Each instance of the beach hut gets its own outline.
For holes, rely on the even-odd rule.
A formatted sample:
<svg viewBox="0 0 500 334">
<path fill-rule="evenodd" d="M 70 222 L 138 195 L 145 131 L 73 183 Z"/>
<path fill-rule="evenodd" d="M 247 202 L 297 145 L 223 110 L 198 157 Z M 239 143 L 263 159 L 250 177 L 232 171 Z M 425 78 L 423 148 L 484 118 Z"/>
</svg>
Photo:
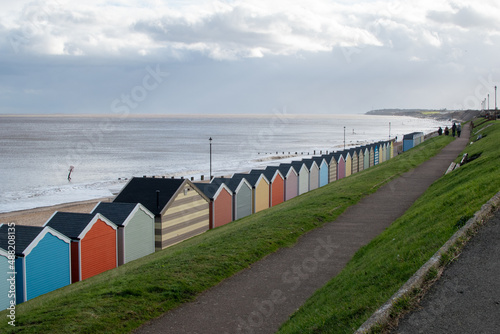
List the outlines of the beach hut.
<svg viewBox="0 0 500 334">
<path fill-rule="evenodd" d="M 414 133 L 407 134 L 403 136 L 403 152 L 405 152 L 421 143 L 423 140 L 424 136 L 423 132 L 412 132 Z"/>
<path fill-rule="evenodd" d="M 75 282 L 83 280 L 103 272 L 117 267 L 118 262 L 117 239 L 117 226 L 107 218 L 100 214 L 91 214 L 64 212 L 55 212 L 44 225 L 50 227 L 71 239 L 71 282 Z"/>
<path fill-rule="evenodd" d="M 285 180 L 284 191 L 284 200 L 286 201 L 292 199 L 298 195 L 298 174 L 294 167 L 290 164 L 280 164 L 278 168 L 279 168 L 280 173 L 284 176 Z"/>
<path fill-rule="evenodd" d="M 16 225 L 13 230 L 9 231 L 9 225 L 2 224 L 0 227 L 0 247 L 5 250 L 10 250 L 15 251 L 15 270 L 12 270 L 12 259 L 9 265 L 9 272 L 16 272 L 15 279 L 15 300 L 17 305 L 21 303 L 70 284 L 71 281 L 70 238 L 56 230 L 49 227 Z M 15 235 L 15 249 L 9 249 L 9 235 Z"/>
<path fill-rule="evenodd" d="M 266 178 L 270 181 L 270 205 L 271 207 L 281 203 L 284 201 L 285 183 L 285 177 L 281 173 L 278 166 L 267 166 L 263 173 Z"/>
<path fill-rule="evenodd" d="M 335 158 L 333 153 L 329 153 L 331 154 L 327 154 L 320 156 L 325 159 L 328 166 L 328 181 L 329 183 L 333 182 L 337 180 L 337 161 Z"/>
<path fill-rule="evenodd" d="M 300 195 L 309 191 L 309 170 L 308 170 L 306 165 L 301 161 L 292 161 L 291 164 L 297 172 L 298 174 L 298 195 Z"/>
<path fill-rule="evenodd" d="M 325 158 L 321 156 L 317 157 L 312 158 L 316 163 L 319 167 L 319 187 L 325 186 L 329 181 L 329 167 L 327 162 Z"/>
<path fill-rule="evenodd" d="M 390 141 L 390 158 L 391 160 L 394 156 L 394 144 L 395 140 L 394 139 Z"/>
<path fill-rule="evenodd" d="M 365 151 L 363 147 L 358 147 L 358 172 L 360 172 L 364 170 L 364 153 Z"/>
<path fill-rule="evenodd" d="M 333 155 L 336 161 L 337 165 L 337 180 L 339 180 L 345 177 L 346 176 L 345 169 L 346 171 L 346 166 L 344 156 L 342 152 L 335 152 Z"/>
<path fill-rule="evenodd" d="M 319 187 L 319 167 L 313 159 L 304 159 L 301 161 L 305 164 L 309 171 L 309 191 L 316 189 Z"/>
<path fill-rule="evenodd" d="M 369 168 L 370 166 L 370 150 L 369 146 L 362 146 L 363 156 L 363 170 L 365 170 Z"/>
<path fill-rule="evenodd" d="M 187 179 L 183 179 L 146 177 L 140 178 L 134 176 L 125 186 L 115 199 L 114 202 L 130 203 L 140 203 L 155 215 L 155 246 L 156 250 L 163 249 L 199 234 L 203 233 L 209 229 L 209 199 Z"/>
<path fill-rule="evenodd" d="M 354 174 L 358 172 L 359 170 L 359 161 L 358 148 L 353 148 L 349 150 L 349 154 L 350 153 L 352 159 L 350 160 L 352 161 L 351 168 L 351 174 Z"/>
<path fill-rule="evenodd" d="M 119 266 L 131 261 L 138 259 L 155 252 L 155 219 L 153 214 L 141 204 L 137 203 L 120 203 L 116 202 L 112 203 L 101 202 L 96 205 L 91 214 L 100 214 L 107 218 L 117 225 L 118 249 L 118 264 Z"/>
<path fill-rule="evenodd" d="M 229 187 L 224 183 L 200 183 L 193 183 L 200 191 L 204 193 L 206 197 L 210 199 L 209 213 L 210 229 L 211 229 L 230 223 L 233 219 L 233 193 Z"/>
<path fill-rule="evenodd" d="M 379 145 L 379 163 L 383 163 L 385 160 L 386 155 L 385 157 L 386 149 L 385 142 L 380 142 Z"/>
<path fill-rule="evenodd" d="M 249 215 L 253 212 L 252 199 L 252 187 L 248 181 L 244 178 L 214 178 L 210 183 L 217 185 L 225 184 L 232 192 L 232 203 L 233 213 L 232 217 L 234 221 Z"/>
<path fill-rule="evenodd" d="M 345 151 L 341 151 L 345 161 L 345 175 L 346 177 L 351 175 L 352 171 L 352 157 L 350 154 L 349 150 L 343 150 Z"/>
<path fill-rule="evenodd" d="M 252 187 L 252 193 L 253 213 L 256 213 L 265 209 L 269 208 L 270 198 L 270 183 L 268 179 L 264 175 L 261 171 L 260 173 L 251 174 L 247 174 L 239 173 L 233 175 L 233 178 L 245 178 Z"/>
<path fill-rule="evenodd" d="M 378 165 L 379 163 L 379 143 L 375 143 L 371 146 L 373 146 L 374 152 L 374 165 Z"/>
<path fill-rule="evenodd" d="M 369 156 L 370 158 L 369 163 L 369 167 L 370 167 L 374 166 L 375 162 L 375 148 L 374 144 L 372 144 L 368 147 L 370 148 L 370 152 Z"/>
<path fill-rule="evenodd" d="M 9 257 L 7 249 L 0 248 L 0 311 L 6 309 L 15 305 L 15 257 L 13 254 L 10 258 L 10 264 L 9 261 Z"/>
</svg>

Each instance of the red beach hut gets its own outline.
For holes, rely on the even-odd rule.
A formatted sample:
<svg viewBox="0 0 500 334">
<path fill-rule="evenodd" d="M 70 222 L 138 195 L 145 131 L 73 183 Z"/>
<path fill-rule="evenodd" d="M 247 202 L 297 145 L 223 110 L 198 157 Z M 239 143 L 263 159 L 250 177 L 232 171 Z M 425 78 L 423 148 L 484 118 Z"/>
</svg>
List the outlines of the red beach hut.
<svg viewBox="0 0 500 334">
<path fill-rule="evenodd" d="M 223 183 L 206 183 L 196 182 L 198 183 L 193 183 L 206 197 L 210 199 L 209 214 L 209 225 L 211 229 L 230 223 L 233 219 L 233 194 L 229 187 Z"/>
<path fill-rule="evenodd" d="M 48 226 L 65 235 L 71 239 L 71 267 L 72 283 L 80 281 L 116 267 L 118 262 L 117 241 L 117 226 L 102 215 L 100 214 L 88 214 L 64 212 L 56 212 L 43 226 Z"/>
</svg>

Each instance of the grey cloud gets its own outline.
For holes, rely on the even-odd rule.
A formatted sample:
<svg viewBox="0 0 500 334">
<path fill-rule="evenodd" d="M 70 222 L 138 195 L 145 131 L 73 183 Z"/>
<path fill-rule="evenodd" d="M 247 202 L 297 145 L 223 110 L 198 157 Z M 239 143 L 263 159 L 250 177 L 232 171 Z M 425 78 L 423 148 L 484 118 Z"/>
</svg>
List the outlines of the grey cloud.
<svg viewBox="0 0 500 334">
<path fill-rule="evenodd" d="M 495 20 L 480 13 L 471 7 L 467 6 L 468 7 L 464 7 L 456 8 L 456 12 L 433 11 L 429 11 L 427 15 L 428 18 L 438 23 L 446 23 L 455 25 L 464 28 L 487 27 L 498 27 L 498 24 L 495 23 Z"/>
</svg>

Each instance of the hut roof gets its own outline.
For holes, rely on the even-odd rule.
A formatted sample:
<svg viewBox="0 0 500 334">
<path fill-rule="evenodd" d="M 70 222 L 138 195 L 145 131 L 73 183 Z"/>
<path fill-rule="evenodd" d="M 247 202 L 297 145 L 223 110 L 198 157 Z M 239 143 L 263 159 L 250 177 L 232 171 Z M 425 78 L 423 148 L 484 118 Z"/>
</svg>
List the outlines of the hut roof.
<svg viewBox="0 0 500 334">
<path fill-rule="evenodd" d="M 122 190 L 114 200 L 113 202 L 132 203 L 140 203 L 155 215 L 159 215 L 172 197 L 187 180 L 183 179 L 155 178 L 142 178 L 134 177 L 129 182 Z M 160 194 L 156 194 L 158 190 Z"/>
<path fill-rule="evenodd" d="M 21 256 L 26 249 L 35 239 L 42 231 L 45 227 L 37 226 L 29 226 L 15 225 L 15 251 L 16 255 Z M 9 226 L 6 224 L 2 224 L 0 227 L 0 248 L 7 250 L 9 245 L 8 243 L 9 239 L 8 237 L 9 233 L 8 232 Z"/>
<path fill-rule="evenodd" d="M 123 226 L 126 220 L 138 204 L 136 203 L 120 203 L 116 202 L 110 203 L 105 203 L 101 202 L 93 209 L 92 214 L 96 214 L 99 213 L 103 215 L 114 223 L 119 226 Z"/>
<path fill-rule="evenodd" d="M 96 214 L 77 213 L 67 212 L 56 212 L 45 224 L 44 226 L 49 226 L 67 236 L 72 239 L 80 239 L 82 232 L 87 228 L 89 224 L 94 218 Z"/>
</svg>

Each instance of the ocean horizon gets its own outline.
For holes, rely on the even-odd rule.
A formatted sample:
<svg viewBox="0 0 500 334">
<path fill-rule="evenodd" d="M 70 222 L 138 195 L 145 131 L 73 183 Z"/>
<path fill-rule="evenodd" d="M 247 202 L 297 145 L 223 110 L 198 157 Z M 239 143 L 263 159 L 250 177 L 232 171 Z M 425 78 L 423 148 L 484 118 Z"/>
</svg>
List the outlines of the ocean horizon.
<svg viewBox="0 0 500 334">
<path fill-rule="evenodd" d="M 195 178 L 208 177 L 210 172 L 210 137 L 212 152 L 212 174 L 216 177 L 301 159 L 310 155 L 344 150 L 344 132 L 346 148 L 394 138 L 401 142 L 403 134 L 418 131 L 426 133 L 434 131 L 440 126 L 450 126 L 451 122 L 401 116 L 343 115 L 298 115 L 276 110 L 269 114 L 259 115 L 30 115 L 0 115 L 0 155 L 0 181 L 2 185 L 0 196 L 0 213 L 113 196 L 131 177 L 155 176 Z M 70 166 L 74 166 L 69 182 L 68 177 Z"/>
</svg>

